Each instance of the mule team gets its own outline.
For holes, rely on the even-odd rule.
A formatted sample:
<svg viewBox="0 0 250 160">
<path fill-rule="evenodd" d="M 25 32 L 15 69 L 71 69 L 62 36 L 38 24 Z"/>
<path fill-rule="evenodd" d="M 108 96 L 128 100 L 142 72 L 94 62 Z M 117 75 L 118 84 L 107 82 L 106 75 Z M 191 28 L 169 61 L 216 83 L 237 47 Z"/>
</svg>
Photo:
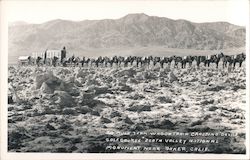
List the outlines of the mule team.
<svg viewBox="0 0 250 160">
<path fill-rule="evenodd" d="M 159 65 L 163 69 L 165 64 L 170 67 L 173 62 L 175 68 L 179 68 L 179 63 L 181 68 L 186 68 L 187 66 L 191 67 L 195 60 L 198 68 L 200 67 L 201 63 L 203 63 L 205 67 L 210 67 L 211 63 L 216 64 L 216 68 L 218 68 L 219 62 L 223 62 L 222 63 L 223 68 L 227 67 L 231 67 L 235 68 L 237 63 L 239 64 L 239 67 L 241 67 L 247 56 L 243 53 L 236 55 L 225 55 L 221 52 L 220 54 L 204 56 L 181 56 L 159 57 L 148 56 L 144 57 L 136 56 L 121 57 L 123 56 L 103 57 L 101 56 L 97 58 L 93 58 L 81 57 L 83 58 L 72 56 L 67 59 L 65 58 L 61 59 L 57 57 L 53 57 L 52 59 L 45 59 L 38 57 L 35 62 L 37 66 L 47 65 L 60 66 L 80 66 L 85 67 L 83 66 L 90 67 L 94 66 L 97 67 L 103 67 L 124 66 L 124 67 L 136 65 L 137 67 L 144 66 L 148 66 L 152 64 L 154 66 Z"/>
</svg>

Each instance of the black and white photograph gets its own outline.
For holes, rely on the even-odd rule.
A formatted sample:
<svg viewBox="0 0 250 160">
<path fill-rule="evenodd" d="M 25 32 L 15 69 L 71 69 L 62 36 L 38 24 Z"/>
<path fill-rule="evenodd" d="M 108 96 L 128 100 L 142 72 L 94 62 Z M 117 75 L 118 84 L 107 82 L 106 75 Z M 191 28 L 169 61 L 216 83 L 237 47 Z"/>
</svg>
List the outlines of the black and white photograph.
<svg viewBox="0 0 250 160">
<path fill-rule="evenodd" d="M 144 0 L 132 1 L 121 0 L 117 1 L 110 0 L 96 1 L 75 0 L 69 1 L 64 0 L 40 1 L 11 0 L 2 2 L 3 12 L 6 16 L 7 27 L 5 47 L 8 53 L 0 53 L 5 56 L 5 61 L 7 69 L 5 79 L 1 78 L 1 84 L 5 83 L 6 89 L 2 88 L 1 95 L 6 103 L 1 103 L 1 132 L 6 135 L 4 140 L 6 154 L 17 154 L 62 153 L 69 155 L 77 155 L 83 159 L 85 155 L 111 155 L 119 159 L 123 153 L 132 157 L 139 154 L 143 158 L 148 159 L 147 154 L 153 154 L 152 158 L 163 155 L 172 156 L 178 155 L 182 159 L 191 155 L 195 158 L 206 155 L 234 157 L 249 158 L 248 138 L 249 122 L 249 92 L 248 88 L 249 68 L 248 60 L 249 56 L 248 36 L 249 0 L 208 0 L 200 1 L 196 0 L 178 1 L 171 0 L 151 1 Z"/>
</svg>

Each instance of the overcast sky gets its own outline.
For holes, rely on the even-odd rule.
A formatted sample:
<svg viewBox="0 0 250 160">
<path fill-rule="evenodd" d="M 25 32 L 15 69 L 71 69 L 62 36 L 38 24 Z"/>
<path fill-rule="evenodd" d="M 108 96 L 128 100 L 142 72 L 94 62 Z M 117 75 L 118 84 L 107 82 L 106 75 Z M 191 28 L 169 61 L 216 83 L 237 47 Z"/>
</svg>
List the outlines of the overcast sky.
<svg viewBox="0 0 250 160">
<path fill-rule="evenodd" d="M 155 1 L 141 0 L 137 1 L 119 0 L 118 1 L 112 0 L 106 0 L 100 1 L 94 0 L 90 1 L 78 0 L 73 0 L 69 1 L 63 0 L 42 0 L 44 1 L 7 0 L 5 3 L 7 8 L 5 13 L 9 22 L 20 21 L 24 21 L 30 23 L 41 23 L 55 19 L 61 19 L 79 21 L 87 19 L 91 20 L 96 19 L 115 19 L 120 18 L 130 13 L 144 13 L 151 16 L 156 16 L 167 17 L 173 19 L 184 19 L 196 22 L 203 22 L 226 21 L 238 25 L 245 26 L 248 21 L 248 0 L 169 0 Z"/>
</svg>

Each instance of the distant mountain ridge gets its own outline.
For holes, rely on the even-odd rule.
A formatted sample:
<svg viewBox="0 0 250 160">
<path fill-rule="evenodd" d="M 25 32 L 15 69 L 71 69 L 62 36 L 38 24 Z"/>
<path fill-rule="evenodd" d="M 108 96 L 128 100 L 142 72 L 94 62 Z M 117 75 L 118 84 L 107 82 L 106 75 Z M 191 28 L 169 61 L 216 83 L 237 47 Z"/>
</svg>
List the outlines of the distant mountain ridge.
<svg viewBox="0 0 250 160">
<path fill-rule="evenodd" d="M 61 20 L 59 19 L 40 24 L 28 24 L 24 22 L 9 26 L 9 55 L 11 56 L 26 55 L 38 51 L 43 51 L 47 48 L 53 49 L 54 48 L 61 49 L 63 45 L 77 53 L 87 49 L 127 48 L 146 47 L 156 47 L 161 46 L 169 48 L 206 50 L 219 50 L 231 48 L 239 48 L 245 46 L 245 37 L 246 31 L 245 27 L 235 25 L 225 22 L 195 23 L 185 20 L 174 20 L 163 17 L 149 16 L 143 13 L 138 14 L 129 14 L 119 19 L 87 20 L 75 22 L 76 21 Z"/>
</svg>

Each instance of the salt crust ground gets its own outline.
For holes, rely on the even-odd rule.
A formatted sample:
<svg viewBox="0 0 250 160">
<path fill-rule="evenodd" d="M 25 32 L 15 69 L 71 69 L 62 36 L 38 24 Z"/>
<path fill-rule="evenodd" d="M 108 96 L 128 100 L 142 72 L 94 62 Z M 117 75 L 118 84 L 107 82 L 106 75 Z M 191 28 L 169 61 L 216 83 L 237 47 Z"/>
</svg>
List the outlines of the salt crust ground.
<svg viewBox="0 0 250 160">
<path fill-rule="evenodd" d="M 186 69 L 174 68 L 145 67 L 139 68 L 133 67 L 109 68 L 87 68 L 71 67 L 67 68 L 57 67 L 24 67 L 10 66 L 8 80 L 9 84 L 8 109 L 8 147 L 11 152 L 114 152 L 174 152 L 165 150 L 157 151 L 151 151 L 105 150 L 107 145 L 121 145 L 118 142 L 109 143 L 104 140 L 111 135 L 105 134 L 110 131 L 119 132 L 177 132 L 190 133 L 194 132 L 223 133 L 237 133 L 236 137 L 230 136 L 207 137 L 206 139 L 217 139 L 220 144 L 196 144 L 186 143 L 184 147 L 209 147 L 209 153 L 245 153 L 245 137 L 246 77 L 245 68 L 237 68 L 233 70 L 212 67 L 208 68 L 202 67 L 198 69 L 194 66 Z M 166 146 L 177 147 L 181 144 L 171 143 L 123 143 L 122 145 L 131 146 Z M 154 138 L 190 139 L 190 136 L 154 136 Z M 139 134 L 135 136 L 113 135 L 117 138 L 142 138 Z M 200 139 L 205 137 L 198 136 L 194 139 Z"/>
</svg>

